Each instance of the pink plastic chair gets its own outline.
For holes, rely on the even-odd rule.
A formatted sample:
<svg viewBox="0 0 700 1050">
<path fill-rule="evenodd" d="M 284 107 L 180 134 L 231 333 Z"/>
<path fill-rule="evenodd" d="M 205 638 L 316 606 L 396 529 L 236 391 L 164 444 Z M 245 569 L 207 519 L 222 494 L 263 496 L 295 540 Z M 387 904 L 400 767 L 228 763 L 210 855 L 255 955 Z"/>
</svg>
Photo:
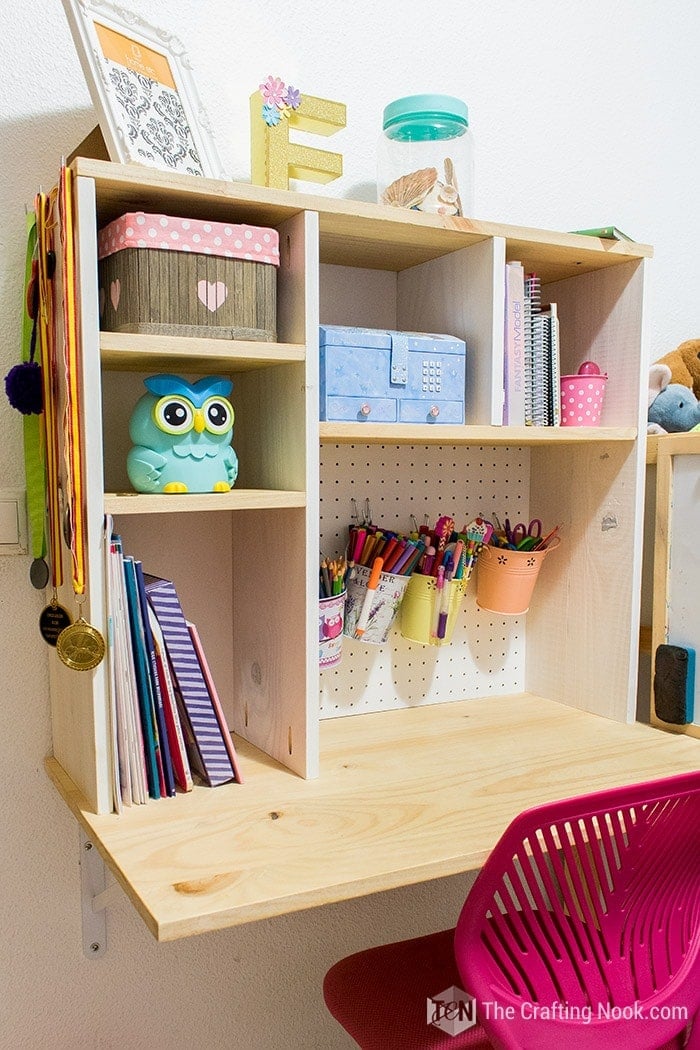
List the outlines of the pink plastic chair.
<svg viewBox="0 0 700 1050">
<path fill-rule="evenodd" d="M 511 823 L 485 864 L 464 904 L 457 929 L 363 951 L 338 962 L 326 975 L 323 992 L 329 1010 L 364 1050 L 588 1050 L 700 1050 L 700 1021 L 688 1035 L 700 1007 L 700 771 L 650 783 L 608 790 L 527 810 Z M 477 1024 L 443 1031 L 428 1023 L 427 999 L 453 987 L 475 996 Z"/>
<path fill-rule="evenodd" d="M 455 933 L 455 955 L 465 988 L 478 1000 L 481 1021 L 495 1047 L 592 1050 L 655 1050 L 668 1046 L 700 1048 L 700 1023 L 684 1045 L 683 1034 L 700 1009 L 700 772 L 609 790 L 525 811 L 512 823 L 485 864 L 465 904 Z"/>
</svg>

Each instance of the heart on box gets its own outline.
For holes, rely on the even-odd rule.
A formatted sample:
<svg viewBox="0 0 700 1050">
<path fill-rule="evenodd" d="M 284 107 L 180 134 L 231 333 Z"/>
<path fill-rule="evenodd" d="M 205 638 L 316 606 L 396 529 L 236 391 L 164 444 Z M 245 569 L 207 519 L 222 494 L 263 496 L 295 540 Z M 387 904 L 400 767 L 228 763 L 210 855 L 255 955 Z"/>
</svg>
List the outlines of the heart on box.
<svg viewBox="0 0 700 1050">
<path fill-rule="evenodd" d="M 119 304 L 121 287 L 119 277 L 111 282 L 110 287 L 110 297 L 112 305 L 116 313 Z"/>
<path fill-rule="evenodd" d="M 206 306 L 209 311 L 213 313 L 222 306 L 226 299 L 228 294 L 228 289 L 226 285 L 223 281 L 211 282 L 204 280 L 199 280 L 197 287 L 197 292 L 199 300 Z"/>
</svg>

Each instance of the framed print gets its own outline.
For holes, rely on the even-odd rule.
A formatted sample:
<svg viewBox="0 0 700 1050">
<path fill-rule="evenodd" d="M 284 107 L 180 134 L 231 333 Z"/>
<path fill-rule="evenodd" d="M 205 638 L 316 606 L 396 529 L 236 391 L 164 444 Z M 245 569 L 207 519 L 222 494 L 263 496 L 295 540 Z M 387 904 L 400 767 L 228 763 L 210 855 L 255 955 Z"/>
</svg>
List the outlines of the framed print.
<svg viewBox="0 0 700 1050">
<path fill-rule="evenodd" d="M 107 0 L 62 0 L 110 158 L 119 162 L 132 162 L 176 172 L 215 178 L 225 177 L 216 151 L 207 117 L 198 98 L 183 45 L 177 38 L 150 25 L 138 16 Z"/>
</svg>

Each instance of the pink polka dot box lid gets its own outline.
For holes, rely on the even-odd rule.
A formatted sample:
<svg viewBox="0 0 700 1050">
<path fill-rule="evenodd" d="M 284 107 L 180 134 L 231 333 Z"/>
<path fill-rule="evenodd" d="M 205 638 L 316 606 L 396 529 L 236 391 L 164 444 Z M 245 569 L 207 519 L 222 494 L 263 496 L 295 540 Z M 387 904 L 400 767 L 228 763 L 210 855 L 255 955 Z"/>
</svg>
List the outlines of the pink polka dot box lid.
<svg viewBox="0 0 700 1050">
<path fill-rule="evenodd" d="M 279 244 L 277 230 L 246 225 L 190 219 L 138 212 L 124 214 L 98 232 L 98 259 L 128 248 L 151 248 L 220 256 L 252 261 L 279 266 Z"/>
</svg>

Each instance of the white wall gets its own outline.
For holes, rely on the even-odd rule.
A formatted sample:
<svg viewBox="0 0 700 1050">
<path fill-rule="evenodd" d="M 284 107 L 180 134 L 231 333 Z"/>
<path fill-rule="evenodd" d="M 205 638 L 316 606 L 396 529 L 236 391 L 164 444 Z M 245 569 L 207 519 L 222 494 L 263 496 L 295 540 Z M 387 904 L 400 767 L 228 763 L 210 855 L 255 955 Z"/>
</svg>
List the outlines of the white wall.
<svg viewBox="0 0 700 1050">
<path fill-rule="evenodd" d="M 657 246 L 649 278 L 648 333 L 652 360 L 699 332 L 696 252 L 700 230 L 697 190 L 700 15 L 695 0 L 533 0 L 528 5 L 512 2 L 357 0 L 349 4 L 324 0 L 200 0 L 188 5 L 159 0 L 131 0 L 129 7 L 185 40 L 202 100 L 213 124 L 224 164 L 234 178 L 248 179 L 248 95 L 271 72 L 311 94 L 342 100 L 348 104 L 348 129 L 327 143 L 345 154 L 345 177 L 322 192 L 372 200 L 375 146 L 383 104 L 403 94 L 425 91 L 457 94 L 468 102 L 477 146 L 477 218 L 564 230 L 614 223 L 635 238 Z M 158 947 L 126 902 L 109 910 L 109 953 L 100 961 L 87 961 L 81 954 L 77 828 L 43 773 L 43 757 L 50 749 L 45 652 L 36 627 L 43 598 L 28 585 L 28 557 L 0 558 L 0 659 L 2 695 L 0 746 L 0 937 L 0 1045 L 18 1048 L 134 1048 L 270 1050 L 344 1047 L 350 1042 L 324 1014 L 321 979 L 331 961 L 366 944 L 452 924 L 467 880 L 453 879 Z M 5 0 L 0 6 L 0 209 L 0 375 L 19 360 L 25 204 L 55 181 L 62 152 L 68 152 L 96 122 L 59 0 Z M 20 417 L 0 397 L 0 487 L 23 485 Z"/>
</svg>

